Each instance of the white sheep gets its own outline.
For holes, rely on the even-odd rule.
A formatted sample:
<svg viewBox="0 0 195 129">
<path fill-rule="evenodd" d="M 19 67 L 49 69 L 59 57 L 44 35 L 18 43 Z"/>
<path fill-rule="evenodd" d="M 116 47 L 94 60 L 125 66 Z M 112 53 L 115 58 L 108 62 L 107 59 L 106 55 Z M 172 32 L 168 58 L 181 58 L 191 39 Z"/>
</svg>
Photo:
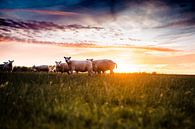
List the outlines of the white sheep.
<svg viewBox="0 0 195 129">
<path fill-rule="evenodd" d="M 87 61 L 91 61 L 93 65 L 93 70 L 95 73 L 99 73 L 99 75 L 102 71 L 104 74 L 104 72 L 109 70 L 110 71 L 110 75 L 111 74 L 115 73 L 113 71 L 114 68 L 117 68 L 117 64 L 113 61 L 108 59 L 104 59 L 96 60 L 90 59 L 86 59 Z"/>
<path fill-rule="evenodd" d="M 71 60 L 71 57 L 64 57 L 64 58 L 68 65 L 70 69 L 72 75 L 74 70 L 75 71 L 78 73 L 79 72 L 87 72 L 89 73 L 87 74 L 91 76 L 93 73 L 93 69 L 92 62 L 87 60 Z"/>
</svg>

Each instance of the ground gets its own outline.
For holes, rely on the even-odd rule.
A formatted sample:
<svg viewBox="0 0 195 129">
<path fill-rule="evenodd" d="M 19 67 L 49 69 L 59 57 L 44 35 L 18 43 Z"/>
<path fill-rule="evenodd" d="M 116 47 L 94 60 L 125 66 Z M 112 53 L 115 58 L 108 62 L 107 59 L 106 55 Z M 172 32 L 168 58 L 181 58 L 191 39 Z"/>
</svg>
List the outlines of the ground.
<svg viewBox="0 0 195 129">
<path fill-rule="evenodd" d="M 72 129 L 144 129 L 194 129 L 195 127 L 194 120 L 195 122 L 195 76 L 177 75 L 126 74 L 102 75 L 93 76 L 91 77 L 86 74 L 72 75 L 70 76 L 65 74 L 47 73 L 0 73 L 0 128 L 4 129 L 14 128 L 23 129 Z"/>
</svg>

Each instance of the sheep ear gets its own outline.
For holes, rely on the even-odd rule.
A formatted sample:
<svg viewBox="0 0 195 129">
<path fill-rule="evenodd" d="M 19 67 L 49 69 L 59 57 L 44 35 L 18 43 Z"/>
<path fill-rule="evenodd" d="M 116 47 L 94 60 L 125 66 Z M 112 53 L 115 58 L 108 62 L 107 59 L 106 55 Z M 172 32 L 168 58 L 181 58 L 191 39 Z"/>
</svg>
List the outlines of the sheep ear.
<svg viewBox="0 0 195 129">
<path fill-rule="evenodd" d="M 61 63 L 61 62 L 62 61 L 58 62 Z"/>
<path fill-rule="evenodd" d="M 94 59 L 91 59 L 92 62 Z"/>
<path fill-rule="evenodd" d="M 70 57 L 67 59 L 71 59 L 71 57 Z"/>
</svg>

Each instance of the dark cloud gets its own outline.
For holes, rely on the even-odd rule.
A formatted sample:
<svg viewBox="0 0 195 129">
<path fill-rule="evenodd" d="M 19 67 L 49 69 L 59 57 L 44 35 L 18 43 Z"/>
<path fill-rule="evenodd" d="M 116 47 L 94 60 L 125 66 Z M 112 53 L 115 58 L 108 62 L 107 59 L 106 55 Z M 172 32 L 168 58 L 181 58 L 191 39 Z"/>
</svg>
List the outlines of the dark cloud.
<svg viewBox="0 0 195 129">
<path fill-rule="evenodd" d="M 76 33 L 80 30 L 83 29 L 91 30 L 91 29 L 99 31 L 100 29 L 104 29 L 102 27 L 90 26 L 83 25 L 77 24 L 59 25 L 52 22 L 38 21 L 25 21 L 8 19 L 0 18 L 0 36 L 1 40 L 6 39 L 8 39 L 14 41 L 20 41 L 37 42 L 41 42 L 40 39 L 43 39 L 39 37 L 43 34 L 41 32 L 45 31 L 55 32 L 59 30 L 63 32 L 68 31 L 68 30 L 73 32 Z M 39 39 L 40 40 L 36 41 L 38 37 Z M 47 34 L 47 36 L 50 36 L 50 34 Z M 54 35 L 55 35 L 55 33 L 51 34 Z M 49 43 L 49 42 L 50 41 L 46 42 Z M 59 37 L 62 38 L 64 37 Z M 52 41 L 51 42 L 52 44 Z"/>
<path fill-rule="evenodd" d="M 173 8 L 178 8 L 180 13 L 190 13 L 195 12 L 195 1 L 193 0 L 165 0 L 164 2 L 169 6 Z"/>
<path fill-rule="evenodd" d="M 173 22 L 163 25 L 154 27 L 154 28 L 158 29 L 163 28 L 176 27 L 192 26 L 195 26 L 195 17 L 185 20 L 181 20 Z"/>
<path fill-rule="evenodd" d="M 77 24 L 65 25 L 59 25 L 51 22 L 39 21 L 26 21 L 26 22 L 19 20 L 15 20 L 0 18 L 0 26 L 1 24 L 0 30 L 3 30 L 8 31 L 15 28 L 20 29 L 27 29 L 40 30 L 47 29 L 45 30 L 54 29 L 95 29 L 99 30 L 100 29 L 104 29 L 101 27 L 89 26 L 85 26 Z"/>
<path fill-rule="evenodd" d="M 6 12 L 21 12 L 34 13 L 43 14 L 54 15 L 69 16 L 79 16 L 80 14 L 72 12 L 57 11 L 47 10 L 42 10 L 28 9 L 0 9 L 0 10 L 1 13 Z"/>
<path fill-rule="evenodd" d="M 115 17 L 118 15 L 115 15 L 119 12 L 126 10 L 130 10 L 135 9 L 140 5 L 146 5 L 146 2 L 150 4 L 155 3 L 156 8 L 158 8 L 163 5 L 165 5 L 170 8 L 170 12 L 167 13 L 162 15 L 175 15 L 182 18 L 189 17 L 195 17 L 195 1 L 193 0 L 157 0 L 159 1 L 153 0 L 56 0 L 58 1 L 50 0 L 39 0 L 35 0 L 31 1 L 25 0 L 1 0 L 0 5 L 0 9 L 25 9 L 44 10 L 59 11 L 64 12 L 62 11 L 68 12 L 66 11 L 80 12 L 87 13 L 85 14 L 97 15 L 100 17 L 104 14 L 110 14 Z M 56 12 L 51 12 L 51 14 L 55 13 Z"/>
</svg>

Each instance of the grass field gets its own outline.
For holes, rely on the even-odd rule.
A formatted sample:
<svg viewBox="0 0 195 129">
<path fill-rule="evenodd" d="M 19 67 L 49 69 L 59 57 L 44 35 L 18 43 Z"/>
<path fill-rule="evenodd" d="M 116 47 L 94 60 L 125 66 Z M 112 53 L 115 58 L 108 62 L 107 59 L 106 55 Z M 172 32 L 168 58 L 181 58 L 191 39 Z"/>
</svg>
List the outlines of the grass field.
<svg viewBox="0 0 195 129">
<path fill-rule="evenodd" d="M 195 129 L 195 76 L 169 75 L 130 74 L 101 75 L 90 77 L 85 74 L 73 75 L 71 76 L 58 74 L 36 73 L 0 73 L 0 129 L 14 128 L 23 129 L 48 129 L 86 129 L 84 128 L 93 129 L 169 129 Z"/>
</svg>

